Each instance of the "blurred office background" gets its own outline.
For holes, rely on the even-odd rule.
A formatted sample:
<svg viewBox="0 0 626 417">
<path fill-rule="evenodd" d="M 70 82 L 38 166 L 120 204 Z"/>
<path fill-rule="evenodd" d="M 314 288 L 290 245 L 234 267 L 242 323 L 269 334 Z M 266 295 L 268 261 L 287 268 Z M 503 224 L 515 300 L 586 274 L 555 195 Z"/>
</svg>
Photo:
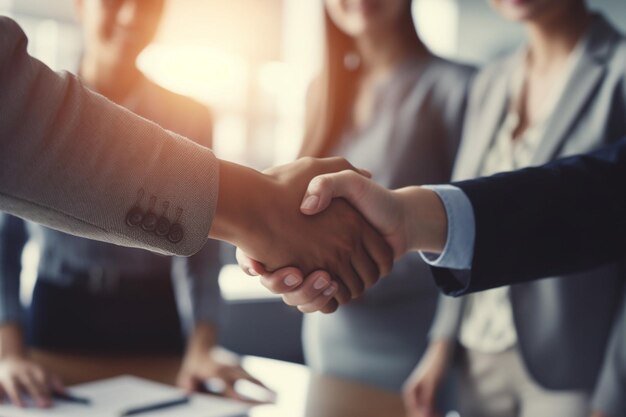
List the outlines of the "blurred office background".
<svg viewBox="0 0 626 417">
<path fill-rule="evenodd" d="M 307 86 L 321 66 L 322 44 L 322 0 L 169 0 L 164 20 L 156 40 L 140 57 L 139 64 L 148 76 L 165 87 L 194 98 L 210 106 L 215 114 L 215 150 L 221 157 L 261 168 L 289 161 L 297 154 L 303 131 L 304 105 Z M 302 361 L 300 341 L 300 315 L 260 288 L 255 279 L 243 277 L 235 266 L 226 266 L 220 277 L 225 299 L 223 343 L 236 351 L 295 361 Z M 414 0 L 414 13 L 419 33 L 433 51 L 449 58 L 479 64 L 519 46 L 522 37 L 521 28 L 504 21 L 492 12 L 485 0 Z M 29 52 L 56 70 L 76 71 L 81 50 L 80 30 L 74 16 L 73 0 L 0 0 L 0 13 L 9 15 L 20 23 L 30 39 Z M 626 32 L 626 0 L 591 0 L 590 7 L 601 11 L 622 30 Z M 30 247 L 25 255 L 24 300 L 28 302 L 29 280 L 28 265 L 36 263 L 37 247 Z"/>
</svg>

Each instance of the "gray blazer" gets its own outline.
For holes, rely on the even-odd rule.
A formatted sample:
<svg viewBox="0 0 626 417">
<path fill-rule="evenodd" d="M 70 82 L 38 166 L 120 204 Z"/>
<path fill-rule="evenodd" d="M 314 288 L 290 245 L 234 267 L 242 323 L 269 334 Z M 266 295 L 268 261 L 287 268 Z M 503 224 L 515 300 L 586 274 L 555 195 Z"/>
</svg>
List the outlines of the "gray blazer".
<svg viewBox="0 0 626 417">
<path fill-rule="evenodd" d="M 144 248 L 166 254 L 190 255 L 198 251 L 206 242 L 216 206 L 218 185 L 218 162 L 211 151 L 141 118 L 83 87 L 78 79 L 68 74 L 58 74 L 27 54 L 27 38 L 19 26 L 9 18 L 0 17 L 0 210 L 73 234 L 120 245 Z M 181 226 L 169 228 L 167 236 L 159 236 L 128 225 L 126 220 L 133 207 L 138 206 L 141 213 L 146 213 L 151 196 L 155 196 L 155 213 Z M 169 202 L 168 210 L 162 210 L 164 202 Z"/>
<path fill-rule="evenodd" d="M 377 183 L 389 188 L 398 188 L 410 185 L 448 182 L 460 139 L 468 89 L 474 72 L 472 68 L 430 56 L 422 59 L 411 59 L 398 66 L 389 80 L 378 88 L 375 97 L 373 115 L 364 128 L 348 130 L 333 153 L 344 157 L 357 166 L 368 169 Z M 308 365 L 317 372 L 336 375 L 398 392 L 421 356 L 427 343 L 427 336 L 437 304 L 438 292 L 429 275 L 429 270 L 418 253 L 406 255 L 397 261 L 388 278 L 380 281 L 360 299 L 344 306 L 332 315 L 313 314 L 305 316 L 303 332 L 305 355 Z"/>
<path fill-rule="evenodd" d="M 556 277 L 532 283 L 513 286 L 510 293 L 519 346 L 527 368 L 538 383 L 549 389 L 583 389 L 592 392 L 595 409 L 603 410 L 609 415 L 623 415 L 625 386 L 616 384 L 617 354 L 605 354 L 614 348 L 610 341 L 618 329 L 615 322 L 624 298 L 624 283 L 621 265 L 614 264 L 566 278 Z M 558 157 L 586 152 L 626 135 L 626 39 L 601 16 L 597 16 L 585 39 L 583 56 L 551 118 L 532 165 L 540 165 Z M 509 82 L 518 61 L 515 57 L 509 57 L 485 67 L 477 77 L 471 90 L 464 133 L 453 176 L 457 181 L 478 176 L 485 155 L 491 144 L 508 107 Z M 456 338 L 464 309 L 464 299 L 441 298 L 431 333 L 432 338 Z"/>
</svg>

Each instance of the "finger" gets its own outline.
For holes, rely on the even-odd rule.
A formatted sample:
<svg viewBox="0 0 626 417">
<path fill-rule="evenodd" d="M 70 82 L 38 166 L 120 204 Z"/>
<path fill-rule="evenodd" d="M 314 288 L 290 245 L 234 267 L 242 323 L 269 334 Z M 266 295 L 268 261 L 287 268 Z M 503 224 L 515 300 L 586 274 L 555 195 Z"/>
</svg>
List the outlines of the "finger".
<svg viewBox="0 0 626 417">
<path fill-rule="evenodd" d="M 194 377 L 188 374 L 181 374 L 177 379 L 176 385 L 187 393 L 190 394 L 196 391 L 197 385 L 196 381 Z"/>
<path fill-rule="evenodd" d="M 337 283 L 333 283 L 329 284 L 331 285 L 312 301 L 309 303 L 298 306 L 298 310 L 304 313 L 311 313 L 315 312 L 320 311 L 329 304 L 330 300 L 334 300 L 334 295 L 336 294 L 338 287 Z"/>
<path fill-rule="evenodd" d="M 26 373 L 19 376 L 18 379 L 19 383 L 26 391 L 36 403 L 38 407 L 47 407 L 49 404 L 49 397 L 46 393 L 46 388 L 37 382 L 34 378 L 30 373 Z"/>
<path fill-rule="evenodd" d="M 307 277 L 301 285 L 296 289 L 289 292 L 285 292 L 283 295 L 283 300 L 287 305 L 296 306 L 307 304 L 311 302 L 326 290 L 331 284 L 331 279 L 328 273 L 324 271 L 315 271 Z"/>
<path fill-rule="evenodd" d="M 406 407 L 412 414 L 416 414 L 421 410 L 419 404 L 417 397 L 418 397 L 418 387 L 408 387 L 403 393 L 403 399 Z"/>
<path fill-rule="evenodd" d="M 256 276 L 266 274 L 269 272 L 264 268 L 263 264 L 251 258 L 247 255 L 239 248 L 236 248 L 236 258 L 239 265 L 242 270 L 247 274 L 251 276 Z"/>
<path fill-rule="evenodd" d="M 363 247 L 362 245 L 358 245 L 353 252 L 352 255 L 351 263 L 355 272 L 361 279 L 365 289 L 371 288 L 379 279 L 379 272 L 378 267 Z"/>
<path fill-rule="evenodd" d="M 31 368 L 30 372 L 29 372 L 31 379 L 38 389 L 41 394 L 41 401 L 40 405 L 44 407 L 49 407 L 52 403 L 52 384 L 51 379 L 45 371 L 41 368 L 35 367 L 37 368 Z"/>
<path fill-rule="evenodd" d="M 320 309 L 320 312 L 324 314 L 331 314 L 335 312 L 338 308 L 339 307 L 339 303 L 337 302 L 336 298 L 332 298 L 324 307 Z"/>
<path fill-rule="evenodd" d="M 340 278 L 336 277 L 333 281 L 337 284 L 338 288 L 335 297 L 334 297 L 338 306 L 348 303 L 352 300 L 352 295 L 350 289 L 346 285 Z"/>
<path fill-rule="evenodd" d="M 351 299 L 357 298 L 363 294 L 365 288 L 365 284 L 361 278 L 356 272 L 350 261 L 346 263 L 342 263 L 339 268 L 339 275 L 340 279 L 348 288 L 350 292 Z"/>
<path fill-rule="evenodd" d="M 254 377 L 241 367 L 238 367 L 236 372 L 237 378 L 238 379 L 243 379 L 253 383 L 254 384 L 259 386 L 272 392 L 275 392 L 269 388 L 262 382 L 258 379 Z"/>
<path fill-rule="evenodd" d="M 435 413 L 434 407 L 435 403 L 435 392 L 432 387 L 426 386 L 416 395 L 417 401 L 421 409 L 424 414 L 429 416 Z"/>
<path fill-rule="evenodd" d="M 368 256 L 376 265 L 378 272 L 377 279 L 382 276 L 386 276 L 392 271 L 394 259 L 394 251 L 380 234 L 370 226 L 363 228 L 362 240 L 362 244 Z"/>
<path fill-rule="evenodd" d="M 360 199 L 366 192 L 371 183 L 367 178 L 360 175 L 353 171 L 347 171 L 337 173 L 320 175 L 312 179 L 309 184 L 301 205 L 301 210 L 304 214 L 313 215 L 327 208 L 331 202 L 333 198 L 342 197 L 358 208 Z"/>
<path fill-rule="evenodd" d="M 17 381 L 15 377 L 11 377 L 7 382 L 4 387 L 7 395 L 12 403 L 16 406 L 21 407 L 25 407 L 21 397 L 21 393 L 20 386 Z"/>
<path fill-rule="evenodd" d="M 304 281 L 302 272 L 298 269 L 293 267 L 286 267 L 270 273 L 263 274 L 260 279 L 261 284 L 275 294 L 284 294 L 299 290 Z"/>
<path fill-rule="evenodd" d="M 50 378 L 50 383 L 52 388 L 54 392 L 62 393 L 66 393 L 66 388 L 61 378 L 55 375 L 51 375 Z"/>
</svg>

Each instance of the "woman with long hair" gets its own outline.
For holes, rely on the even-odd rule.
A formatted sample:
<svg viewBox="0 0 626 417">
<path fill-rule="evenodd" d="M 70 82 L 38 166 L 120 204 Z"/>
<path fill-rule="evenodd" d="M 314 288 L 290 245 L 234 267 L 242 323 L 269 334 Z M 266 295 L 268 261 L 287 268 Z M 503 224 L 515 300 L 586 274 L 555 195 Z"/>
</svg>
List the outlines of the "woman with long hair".
<svg viewBox="0 0 626 417">
<path fill-rule="evenodd" d="M 318 157 L 341 156 L 372 173 L 374 180 L 387 187 L 395 188 L 413 184 L 429 184 L 445 182 L 449 178 L 461 132 L 467 89 L 473 73 L 472 68 L 447 61 L 432 54 L 419 37 L 412 16 L 412 0 L 324 0 L 326 56 L 322 73 L 312 84 L 308 94 L 306 135 L 300 155 Z M 437 303 L 437 292 L 429 277 L 429 271 L 418 255 L 412 254 L 400 259 L 387 279 L 381 281 L 361 299 L 344 306 L 332 315 L 310 315 L 305 318 L 303 333 L 306 361 L 316 371 L 348 378 L 398 391 L 421 356 L 427 341 L 427 334 Z"/>
</svg>

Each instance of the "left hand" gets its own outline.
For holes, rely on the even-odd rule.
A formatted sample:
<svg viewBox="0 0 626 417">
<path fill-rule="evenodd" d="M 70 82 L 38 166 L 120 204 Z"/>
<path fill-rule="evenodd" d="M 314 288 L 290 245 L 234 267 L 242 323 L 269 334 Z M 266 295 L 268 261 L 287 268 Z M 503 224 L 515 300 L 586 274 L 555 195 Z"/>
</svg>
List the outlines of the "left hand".
<svg viewBox="0 0 626 417">
<path fill-rule="evenodd" d="M 177 378 L 177 385 L 189 393 L 200 391 L 203 389 L 203 383 L 210 378 L 218 378 L 223 382 L 225 387 L 224 394 L 226 397 L 246 402 L 246 398 L 244 398 L 237 393 L 234 386 L 238 380 L 246 380 L 265 388 L 262 382 L 252 376 L 237 363 L 228 361 L 218 357 L 219 355 L 213 351 L 209 352 L 188 352 L 184 359 L 183 364 Z"/>
<path fill-rule="evenodd" d="M 319 311 L 325 314 L 330 314 L 337 310 L 339 303 L 334 297 L 338 289 L 337 283 L 333 282 L 329 274 L 324 271 L 315 271 L 305 278 L 299 269 L 291 267 L 282 268 L 273 272 L 267 271 L 261 263 L 251 258 L 238 248 L 236 252 L 236 257 L 239 265 L 246 274 L 253 276 L 259 276 L 262 285 L 275 294 L 281 295 L 285 304 L 296 307 L 303 313 L 311 313 Z"/>
</svg>

